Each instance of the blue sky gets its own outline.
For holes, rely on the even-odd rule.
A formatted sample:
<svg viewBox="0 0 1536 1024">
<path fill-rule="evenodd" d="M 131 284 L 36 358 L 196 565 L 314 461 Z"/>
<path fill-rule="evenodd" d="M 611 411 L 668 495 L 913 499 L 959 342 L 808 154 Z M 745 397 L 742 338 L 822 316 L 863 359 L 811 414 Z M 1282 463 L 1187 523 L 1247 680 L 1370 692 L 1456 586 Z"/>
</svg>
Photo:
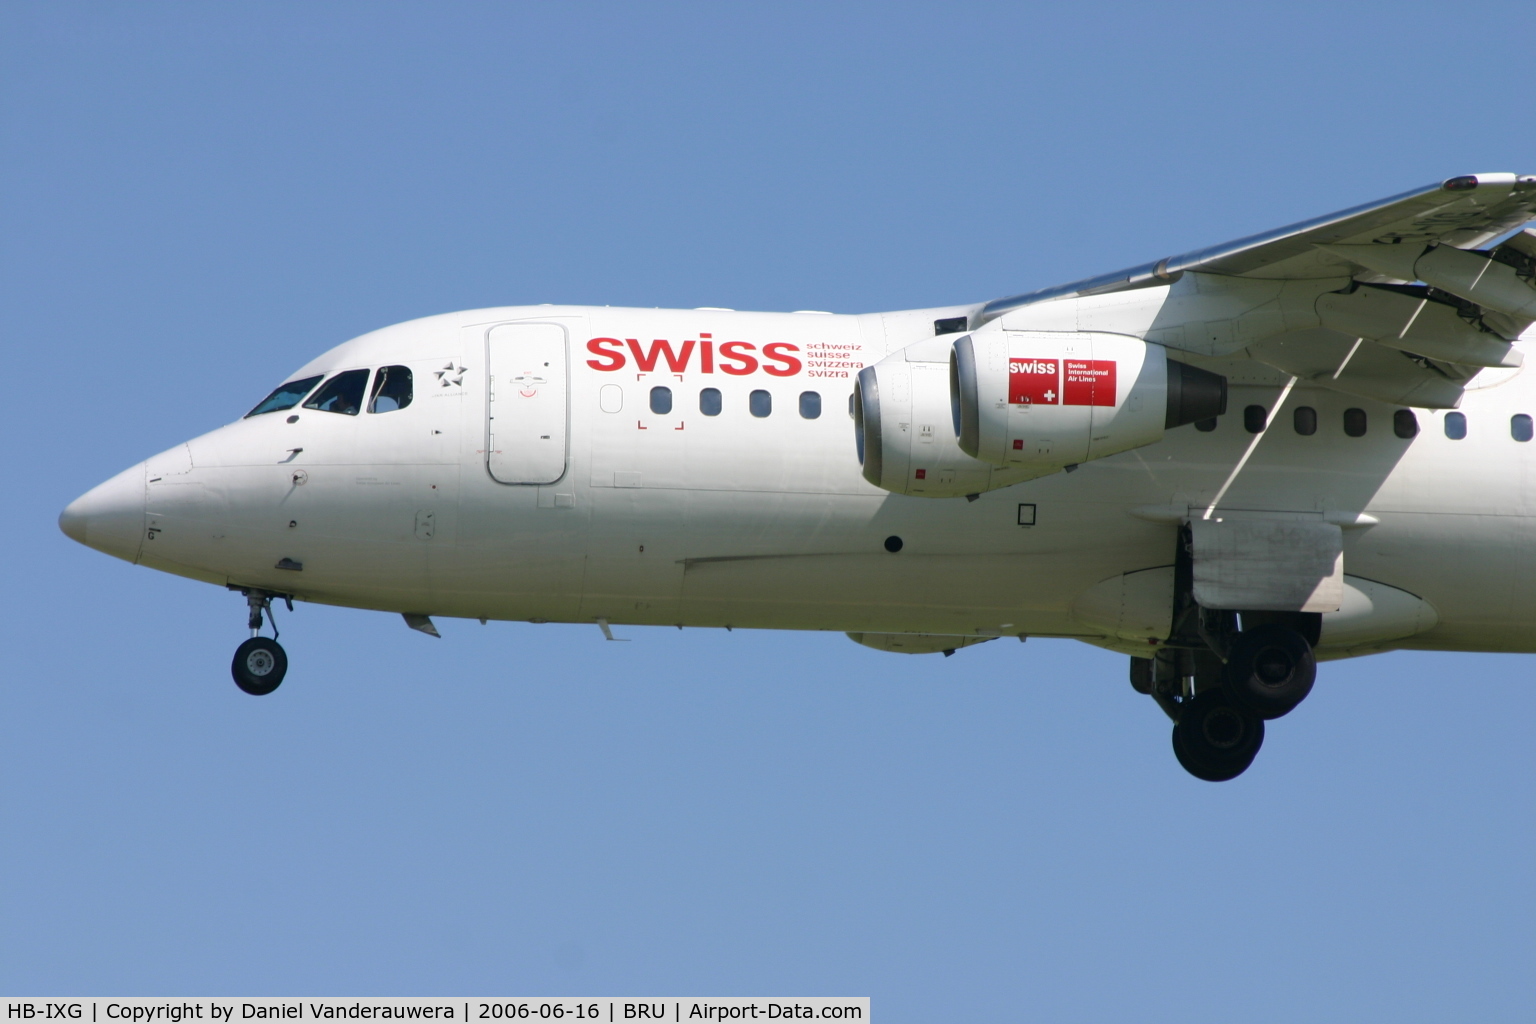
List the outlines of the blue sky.
<svg viewBox="0 0 1536 1024">
<path fill-rule="evenodd" d="M 277 696 L 252 701 L 228 681 L 229 651 L 244 635 L 238 597 L 111 560 L 63 538 L 54 517 L 80 491 L 152 453 L 235 418 L 294 368 L 350 335 L 453 308 L 536 302 L 858 312 L 987 299 L 1154 259 L 1472 171 L 1536 172 L 1527 76 L 1536 12 L 1528 3 L 972 4 L 9 4 L 0 9 L 0 330 L 12 383 L 1 409 L 12 525 L 0 613 L 0 991 L 19 994 L 869 994 L 881 1022 L 980 1019 L 1198 1021 L 1528 1021 L 1536 1011 L 1536 755 L 1529 657 L 1401 653 L 1326 667 L 1307 705 L 1273 727 L 1255 768 L 1231 785 L 1198 784 L 1175 765 L 1162 715 L 1127 686 L 1123 658 L 1061 641 L 995 642 L 948 658 L 883 655 L 829 635 L 625 629 L 632 643 L 604 644 L 596 627 L 443 621 L 437 642 L 390 616 L 305 605 L 282 623 L 294 670 Z"/>
</svg>

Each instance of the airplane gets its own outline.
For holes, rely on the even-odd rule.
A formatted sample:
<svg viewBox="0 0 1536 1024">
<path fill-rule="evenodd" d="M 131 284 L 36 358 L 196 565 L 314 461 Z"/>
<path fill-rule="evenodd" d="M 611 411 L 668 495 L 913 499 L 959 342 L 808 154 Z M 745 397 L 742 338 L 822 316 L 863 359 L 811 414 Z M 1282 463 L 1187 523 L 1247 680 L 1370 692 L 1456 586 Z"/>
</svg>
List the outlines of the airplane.
<svg viewBox="0 0 1536 1024">
<path fill-rule="evenodd" d="M 288 670 L 272 606 L 304 601 L 400 613 L 408 627 L 438 636 L 432 616 L 594 624 L 611 640 L 613 625 L 840 631 L 877 651 L 938 654 L 1002 638 L 1067 637 L 1128 655 L 1130 684 L 1169 716 L 1176 759 L 1195 778 L 1224 782 L 1249 768 L 1271 723 L 1309 694 L 1320 662 L 1393 650 L 1536 651 L 1536 380 L 1521 373 L 1536 303 L 1536 175 L 1466 174 L 1294 225 L 1073 283 L 988 302 L 860 315 L 542 305 L 480 309 L 413 320 L 347 340 L 299 369 L 239 419 L 133 466 L 74 500 L 58 520 L 69 538 L 127 561 L 243 594 L 250 636 L 236 650 L 231 675 L 246 694 L 271 694 Z"/>
</svg>

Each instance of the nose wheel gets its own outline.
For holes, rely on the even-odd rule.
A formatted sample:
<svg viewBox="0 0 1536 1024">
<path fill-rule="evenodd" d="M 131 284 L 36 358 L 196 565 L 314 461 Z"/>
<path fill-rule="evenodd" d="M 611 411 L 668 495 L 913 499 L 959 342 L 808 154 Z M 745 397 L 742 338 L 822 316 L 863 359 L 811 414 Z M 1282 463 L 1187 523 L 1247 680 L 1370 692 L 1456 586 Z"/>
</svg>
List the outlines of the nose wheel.
<svg viewBox="0 0 1536 1024">
<path fill-rule="evenodd" d="M 248 639 L 239 645 L 235 653 L 231 669 L 234 682 L 245 693 L 257 696 L 269 694 L 278 688 L 284 678 L 287 668 L 286 652 L 276 640 L 258 636 Z"/>
<path fill-rule="evenodd" d="M 290 611 L 293 604 L 288 596 L 253 590 L 242 590 L 247 600 L 249 610 L 248 625 L 253 635 L 237 647 L 231 666 L 231 674 L 236 685 L 247 694 L 258 696 L 270 694 L 277 689 L 285 677 L 288 661 L 285 651 L 277 641 L 278 630 L 271 608 L 272 597 L 283 597 Z M 272 624 L 274 636 L 269 638 L 260 635 L 264 617 Z"/>
</svg>

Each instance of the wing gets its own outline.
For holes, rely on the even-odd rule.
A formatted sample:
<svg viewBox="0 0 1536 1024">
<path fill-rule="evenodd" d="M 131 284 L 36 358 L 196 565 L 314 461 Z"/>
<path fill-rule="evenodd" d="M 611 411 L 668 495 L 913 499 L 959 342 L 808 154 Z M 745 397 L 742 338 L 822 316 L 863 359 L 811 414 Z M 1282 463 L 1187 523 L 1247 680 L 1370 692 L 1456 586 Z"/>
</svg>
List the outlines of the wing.
<svg viewBox="0 0 1536 1024">
<path fill-rule="evenodd" d="M 1039 318 L 1038 305 L 1073 299 L 1079 325 L 1095 320 L 1093 298 L 1148 288 L 1156 292 L 1111 303 L 1137 328 L 1129 332 L 1197 355 L 1230 356 L 1242 350 L 1260 363 L 1340 390 L 1396 402 L 1444 407 L 1456 404 L 1464 384 L 1484 366 L 1519 366 L 1520 356 L 1511 345 L 1536 319 L 1536 232 L 1520 231 L 1491 249 L 1480 249 L 1536 219 L 1536 176 L 1483 174 L 1464 176 L 1282 228 L 1089 279 L 987 303 L 971 317 L 971 328 L 1003 316 L 1022 325 Z"/>
</svg>

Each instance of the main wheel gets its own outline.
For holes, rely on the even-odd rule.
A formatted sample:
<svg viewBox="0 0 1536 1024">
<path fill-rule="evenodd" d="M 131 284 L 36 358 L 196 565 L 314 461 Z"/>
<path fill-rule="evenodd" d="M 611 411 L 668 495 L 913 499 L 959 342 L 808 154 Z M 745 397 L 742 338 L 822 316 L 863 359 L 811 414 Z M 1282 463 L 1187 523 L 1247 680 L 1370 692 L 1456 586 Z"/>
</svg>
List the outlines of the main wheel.
<svg viewBox="0 0 1536 1024">
<path fill-rule="evenodd" d="M 235 653 L 231 668 L 234 681 L 241 690 L 252 695 L 266 695 L 276 690 L 283 680 L 287 667 L 287 659 L 283 648 L 274 640 L 263 637 L 253 637 L 240 644 Z"/>
<path fill-rule="evenodd" d="M 1262 745 L 1264 734 L 1264 720 L 1233 705 L 1221 689 L 1211 689 L 1200 694 L 1184 705 L 1173 731 L 1174 752 L 1181 765 L 1195 777 L 1212 782 L 1225 781 L 1236 777 L 1248 768 Z"/>
<path fill-rule="evenodd" d="M 1316 677 L 1316 661 L 1310 645 L 1297 631 L 1278 624 L 1265 624 L 1240 633 L 1232 646 L 1224 675 L 1223 687 L 1234 704 L 1264 719 L 1276 719 L 1290 712 L 1309 694 Z"/>
<path fill-rule="evenodd" d="M 1181 767 L 1194 777 L 1209 782 L 1223 782 L 1235 777 L 1241 772 L 1223 771 L 1216 771 L 1203 763 L 1192 760 L 1183 746 L 1179 730 L 1175 727 L 1172 733 L 1172 745 L 1174 754 Z"/>
</svg>

